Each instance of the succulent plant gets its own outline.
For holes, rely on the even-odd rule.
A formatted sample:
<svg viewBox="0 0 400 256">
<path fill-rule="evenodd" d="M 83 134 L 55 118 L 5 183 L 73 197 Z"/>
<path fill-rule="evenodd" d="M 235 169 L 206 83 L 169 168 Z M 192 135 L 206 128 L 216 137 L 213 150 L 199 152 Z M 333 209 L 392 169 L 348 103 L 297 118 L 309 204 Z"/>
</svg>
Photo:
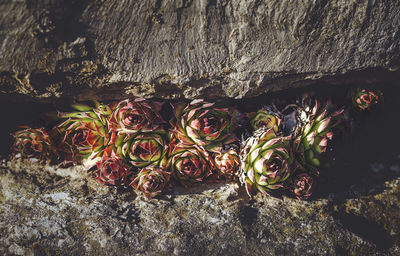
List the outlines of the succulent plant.
<svg viewBox="0 0 400 256">
<path fill-rule="evenodd" d="M 248 115 L 250 119 L 251 126 L 252 126 L 254 130 L 257 130 L 264 127 L 265 128 L 273 129 L 275 133 L 278 132 L 282 122 L 282 119 L 278 111 L 273 111 L 275 110 L 271 107 L 266 106 L 254 113 L 252 113 L 248 114 Z"/>
<path fill-rule="evenodd" d="M 144 168 L 139 172 L 137 176 L 130 184 L 133 188 L 143 193 L 146 198 L 149 199 L 161 193 L 164 189 L 168 182 L 170 178 L 170 174 L 161 168 L 150 166 L 148 167 Z"/>
<path fill-rule="evenodd" d="M 12 149 L 15 153 L 20 153 L 22 157 L 28 158 L 35 157 L 39 158 L 41 160 L 46 160 L 52 157 L 56 152 L 52 141 L 49 135 L 44 128 L 35 129 L 25 126 L 23 127 L 25 129 L 12 133 L 15 140 Z"/>
<path fill-rule="evenodd" d="M 306 173 L 301 173 L 295 176 L 293 180 L 293 184 L 292 191 L 297 198 L 300 199 L 308 199 L 312 194 L 314 187 L 314 178 L 308 174 Z"/>
<path fill-rule="evenodd" d="M 142 132 L 153 132 L 159 130 L 163 130 L 162 124 L 165 122 L 160 115 L 159 112 L 161 110 L 163 103 L 158 102 L 154 101 L 150 101 L 140 98 L 133 100 L 127 99 L 122 101 L 118 103 L 111 118 L 110 122 L 111 126 L 110 130 L 128 134 Z"/>
<path fill-rule="evenodd" d="M 292 164 L 292 159 L 288 137 L 277 137 L 273 129 L 262 128 L 254 132 L 252 137 L 243 142 L 242 148 L 240 156 L 241 160 L 241 181 L 246 187 L 248 193 L 250 196 L 254 188 L 266 194 L 271 191 L 284 187 L 284 183 L 293 172 L 291 164 Z"/>
<path fill-rule="evenodd" d="M 301 164 L 310 167 L 319 167 L 321 163 L 319 157 L 322 153 L 326 151 L 328 145 L 328 141 L 333 139 L 333 128 L 334 128 L 343 121 L 345 110 L 343 107 L 332 111 L 333 105 L 328 101 L 322 106 L 318 100 L 314 100 L 312 104 L 307 105 L 301 110 L 300 117 L 302 124 L 299 129 L 296 137 L 294 143 L 295 152 L 297 153 L 298 159 Z"/>
<path fill-rule="evenodd" d="M 98 182 L 103 184 L 110 185 L 120 185 L 126 183 L 129 175 L 131 173 L 129 168 L 126 163 L 123 162 L 120 158 L 115 155 L 111 156 L 103 156 L 100 161 L 97 162 L 95 172 L 94 170 L 95 178 Z"/>
<path fill-rule="evenodd" d="M 232 178 L 238 175 L 250 196 L 255 189 L 266 194 L 282 189 L 288 189 L 299 199 L 306 199 L 310 197 L 314 189 L 316 178 L 321 166 L 321 156 L 327 149 L 328 143 L 333 137 L 333 131 L 345 118 L 345 108 L 336 108 L 328 101 L 323 104 L 305 95 L 300 103 L 290 104 L 286 101 L 275 101 L 254 113 L 249 114 L 250 123 L 255 131 L 251 134 L 249 129 L 243 125 L 241 150 L 238 154 L 238 139 L 235 134 L 245 119 L 236 109 L 194 99 L 190 104 L 178 104 L 173 106 L 175 118 L 169 122 L 173 126 L 167 133 L 164 121 L 160 114 L 163 103 L 143 99 L 123 100 L 118 103 L 104 104 L 97 103 L 95 107 L 83 105 L 74 105 L 75 112 L 58 114 L 63 121 L 52 130 L 57 136 L 51 137 L 43 128 L 33 129 L 28 127 L 13 134 L 15 141 L 12 149 L 24 157 L 37 157 L 41 160 L 51 159 L 55 156 L 60 156 L 56 151 L 62 151 L 66 160 L 82 163 L 87 169 L 93 171 L 96 181 L 108 185 L 129 185 L 149 198 L 161 194 L 171 177 L 185 186 L 192 182 L 203 182 L 211 176 Z M 383 97 L 380 91 L 358 89 L 352 92 L 353 105 L 363 110 L 382 101 Z"/>
<path fill-rule="evenodd" d="M 357 88 L 350 93 L 351 95 L 353 105 L 357 108 L 363 110 L 369 109 L 374 105 L 381 103 L 383 100 L 383 95 L 381 91 L 377 90 L 369 90 Z"/>
<path fill-rule="evenodd" d="M 240 167 L 240 162 L 239 155 L 235 149 L 231 148 L 225 152 L 215 153 L 214 159 L 215 167 L 219 175 L 227 177 L 232 178 L 237 175 L 239 167 Z"/>
<path fill-rule="evenodd" d="M 87 160 L 92 163 L 88 167 L 88 168 L 95 164 L 95 159 L 102 156 L 105 148 L 114 143 L 115 139 L 115 133 L 111 133 L 108 129 L 108 120 L 112 112 L 112 106 L 110 105 L 98 104 L 96 108 L 94 108 L 84 105 L 74 105 L 73 108 L 79 111 L 75 112 L 69 113 L 60 113 L 59 115 L 61 118 L 66 120 L 57 126 L 58 133 L 62 135 L 61 148 L 66 153 L 71 156 L 73 161 L 79 162 L 83 160 Z"/>
<path fill-rule="evenodd" d="M 236 136 L 233 133 L 237 112 L 233 109 L 216 107 L 214 103 L 208 103 L 201 100 L 195 100 L 187 105 L 181 104 L 174 107 L 176 122 L 172 124 L 174 127 L 173 133 L 183 144 L 190 145 L 196 144 L 203 147 L 207 150 L 215 152 L 219 152 L 223 144 L 228 144 L 237 140 Z"/>
<path fill-rule="evenodd" d="M 169 154 L 169 158 L 168 165 L 173 176 L 177 180 L 184 184 L 188 182 L 200 182 L 212 174 L 214 166 L 213 160 L 210 154 L 205 150 L 198 146 L 194 145 L 186 145 L 179 143 L 177 143 L 176 139 L 173 139 L 170 145 Z"/>
<path fill-rule="evenodd" d="M 147 133 L 127 134 L 119 135 L 116 140 L 117 152 L 128 162 L 132 165 L 139 168 L 143 168 L 151 165 L 160 167 L 164 167 L 166 165 L 167 157 L 168 146 L 166 144 L 166 140 L 163 134 L 152 132 Z"/>
</svg>

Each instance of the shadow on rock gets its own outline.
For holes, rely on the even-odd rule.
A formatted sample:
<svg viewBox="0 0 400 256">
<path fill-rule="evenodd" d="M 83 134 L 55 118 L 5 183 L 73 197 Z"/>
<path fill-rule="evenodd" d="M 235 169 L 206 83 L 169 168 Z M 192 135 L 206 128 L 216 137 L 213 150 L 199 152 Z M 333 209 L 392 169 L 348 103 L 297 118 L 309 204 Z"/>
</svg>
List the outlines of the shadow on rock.
<svg viewBox="0 0 400 256">
<path fill-rule="evenodd" d="M 385 102 L 382 106 L 365 114 L 360 112 L 356 120 L 354 131 L 339 138 L 334 139 L 333 151 L 331 153 L 334 164 L 331 167 L 321 170 L 320 181 L 318 189 L 315 194 L 319 198 L 336 197 L 355 198 L 365 195 L 373 195 L 383 192 L 386 188 L 385 182 L 393 180 L 400 176 L 400 152 L 397 141 L 400 141 L 400 134 L 398 131 L 398 116 L 400 116 L 400 102 L 393 95 L 400 95 L 400 88 L 393 87 L 391 88 L 384 88 Z"/>
<path fill-rule="evenodd" d="M 346 228 L 353 233 L 370 242 L 376 245 L 377 250 L 386 250 L 393 246 L 394 241 L 390 235 L 383 227 L 376 223 L 359 216 L 354 215 L 343 212 L 339 212 L 336 216 L 337 220 Z"/>
</svg>

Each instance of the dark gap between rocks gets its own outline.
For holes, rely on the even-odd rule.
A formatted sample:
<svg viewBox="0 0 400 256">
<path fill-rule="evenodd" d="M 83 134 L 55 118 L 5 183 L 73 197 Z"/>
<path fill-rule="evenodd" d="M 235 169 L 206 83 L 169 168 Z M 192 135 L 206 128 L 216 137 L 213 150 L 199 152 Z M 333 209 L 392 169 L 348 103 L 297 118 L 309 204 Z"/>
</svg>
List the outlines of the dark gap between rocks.
<svg viewBox="0 0 400 256">
<path fill-rule="evenodd" d="M 392 82 L 374 86 L 384 92 L 385 103 L 370 111 L 363 113 L 356 117 L 352 130 L 335 137 L 331 143 L 333 150 L 327 154 L 327 158 L 333 159 L 333 165 L 328 168 L 321 170 L 319 184 L 313 198 L 328 198 L 334 196 L 350 198 L 379 193 L 385 189 L 385 182 L 400 176 L 400 150 L 398 146 L 400 139 L 398 116 L 400 116 L 400 102 L 396 96 L 400 94 L 400 87 Z M 9 155 L 13 139 L 10 134 L 23 125 L 35 127 L 45 126 L 48 112 L 56 115 L 56 111 L 70 111 L 71 102 L 65 99 L 61 99 L 52 103 L 45 103 L 35 102 L 23 97 L 12 97 L 0 95 L 0 107 L 3 120 L 0 130 L 0 138 L 2 142 L 0 146 L 0 155 L 4 157 Z M 319 98 L 324 99 L 329 97 L 339 105 L 344 102 L 349 86 L 329 85 L 319 84 L 311 87 L 297 88 L 270 93 L 256 97 L 242 100 L 224 99 L 215 100 L 234 106 L 243 112 L 255 111 L 274 99 L 283 99 L 293 103 L 298 96 L 305 92 L 312 92 Z M 165 106 L 163 110 L 164 117 L 167 121 L 172 115 L 170 108 Z M 168 102 L 175 102 L 179 100 L 169 100 Z M 355 87 L 361 86 L 355 83 Z"/>
<path fill-rule="evenodd" d="M 376 245 L 377 250 L 386 250 L 393 246 L 394 241 L 390 235 L 383 227 L 376 223 L 359 216 L 342 212 L 337 215 L 338 219 L 342 225 L 350 231 L 358 235 L 368 241 Z"/>
</svg>

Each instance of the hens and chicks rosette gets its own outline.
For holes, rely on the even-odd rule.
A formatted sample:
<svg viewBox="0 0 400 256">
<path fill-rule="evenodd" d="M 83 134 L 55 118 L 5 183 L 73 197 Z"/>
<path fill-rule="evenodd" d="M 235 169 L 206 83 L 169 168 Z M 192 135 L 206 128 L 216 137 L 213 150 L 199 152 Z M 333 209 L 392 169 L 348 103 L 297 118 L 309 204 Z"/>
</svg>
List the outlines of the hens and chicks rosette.
<svg viewBox="0 0 400 256">
<path fill-rule="evenodd" d="M 12 150 L 17 153 L 21 154 L 22 157 L 27 158 L 33 158 L 35 157 L 43 161 L 50 159 L 56 154 L 56 150 L 55 150 L 53 141 L 45 129 L 43 128 L 34 129 L 26 126 L 23 126 L 24 129 L 18 131 L 13 134 L 15 141 L 12 147 Z"/>
<path fill-rule="evenodd" d="M 58 147 L 65 155 L 64 159 L 83 164 L 92 173 L 98 182 L 108 185 L 129 185 L 141 192 L 148 198 L 152 197 L 162 192 L 159 188 L 164 188 L 170 179 L 167 170 L 167 152 L 168 147 L 165 127 L 166 123 L 159 113 L 162 107 L 162 103 L 143 99 L 137 99 L 131 100 L 127 99 L 118 103 L 100 104 L 93 108 L 81 105 L 74 106 L 77 112 L 69 113 L 60 113 L 59 117 L 66 120 L 56 127 L 57 132 L 61 138 Z M 161 172 L 164 178 L 156 178 Z"/>
<path fill-rule="evenodd" d="M 249 195 L 258 190 L 266 194 L 271 194 L 277 191 L 283 192 L 287 191 L 299 199 L 307 199 L 311 196 L 323 165 L 323 157 L 335 133 L 342 130 L 349 118 L 347 109 L 343 106 L 335 106 L 331 100 L 321 101 L 305 94 L 293 104 L 289 104 L 280 111 L 274 104 L 266 106 L 254 113 L 249 113 L 250 124 L 254 131 L 252 135 L 242 142 L 240 156 L 241 163 L 240 174 L 240 181 L 244 184 Z M 383 94 L 378 90 L 358 89 L 349 92 L 352 104 L 356 111 L 370 109 L 383 101 Z"/>
<path fill-rule="evenodd" d="M 269 194 L 279 191 L 289 191 L 299 199 L 306 199 L 310 197 L 315 186 L 315 181 L 321 166 L 321 154 L 326 151 L 329 141 L 333 136 L 333 129 L 339 125 L 346 117 L 344 107 L 335 108 L 329 100 L 322 105 L 319 100 L 313 99 L 305 95 L 298 103 L 289 105 L 280 112 L 274 105 L 266 106 L 257 112 L 249 115 L 251 124 L 254 130 L 253 134 L 242 143 L 241 156 L 241 171 L 240 178 L 250 196 L 256 190 Z"/>
<path fill-rule="evenodd" d="M 171 121 L 172 129 L 170 133 L 170 142 L 169 154 L 170 158 L 169 163 L 173 176 L 184 185 L 190 181 L 200 182 L 210 176 L 214 176 L 216 179 L 222 177 L 233 177 L 238 168 L 239 156 L 235 146 L 238 140 L 234 133 L 241 116 L 239 112 L 235 109 L 226 107 L 220 107 L 213 103 L 209 103 L 202 100 L 195 100 L 188 104 L 177 104 L 173 106 L 174 110 L 175 118 Z"/>
<path fill-rule="evenodd" d="M 172 106 L 175 114 L 170 123 L 170 130 L 160 113 L 163 106 L 160 102 L 141 99 L 128 99 L 117 103 L 104 104 L 98 103 L 93 107 L 85 105 L 73 105 L 75 112 L 59 113 L 58 117 L 61 121 L 47 132 L 44 128 L 34 129 L 27 127 L 13 134 L 15 141 L 12 149 L 27 158 L 35 157 L 42 161 L 51 160 L 56 160 L 81 164 L 92 173 L 94 178 L 99 182 L 106 185 L 119 185 L 130 186 L 148 198 L 158 195 L 166 188 L 171 179 L 186 186 L 189 182 L 202 182 L 208 179 L 221 180 L 235 177 L 239 166 L 238 141 L 234 133 L 239 112 L 232 108 L 217 107 L 215 103 L 208 103 L 201 100 L 195 100 L 188 104 L 180 103 Z"/>
<path fill-rule="evenodd" d="M 358 88 L 350 91 L 349 96 L 349 97 L 352 101 L 353 106 L 357 109 L 362 110 L 368 110 L 372 108 L 374 106 L 383 102 L 383 94 L 380 90 L 364 89 Z"/>
<path fill-rule="evenodd" d="M 344 107 L 335 107 L 330 101 L 322 102 L 307 96 L 301 98 L 297 103 L 288 105 L 280 110 L 272 104 L 247 115 L 249 123 L 254 131 L 247 139 L 240 141 L 236 134 L 246 119 L 238 110 L 202 100 L 194 100 L 189 103 L 171 104 L 174 116 L 167 125 L 160 113 L 164 103 L 142 99 L 130 99 L 108 104 L 96 103 L 94 107 L 83 105 L 74 105 L 75 112 L 57 114 L 62 121 L 47 131 L 43 128 L 34 129 L 27 127 L 13 134 L 15 140 L 12 150 L 26 158 L 37 158 L 41 161 L 61 161 L 83 164 L 98 182 L 107 185 L 117 185 L 130 186 L 149 199 L 161 193 L 173 181 L 185 186 L 194 182 L 232 180 L 238 177 L 245 186 L 249 195 L 258 190 L 266 194 L 289 191 L 292 195 L 300 199 L 306 199 L 311 196 L 322 165 L 322 157 L 335 131 L 346 118 Z M 352 105 L 359 110 L 369 109 L 383 100 L 382 92 L 363 89 L 357 89 L 350 92 Z"/>
</svg>

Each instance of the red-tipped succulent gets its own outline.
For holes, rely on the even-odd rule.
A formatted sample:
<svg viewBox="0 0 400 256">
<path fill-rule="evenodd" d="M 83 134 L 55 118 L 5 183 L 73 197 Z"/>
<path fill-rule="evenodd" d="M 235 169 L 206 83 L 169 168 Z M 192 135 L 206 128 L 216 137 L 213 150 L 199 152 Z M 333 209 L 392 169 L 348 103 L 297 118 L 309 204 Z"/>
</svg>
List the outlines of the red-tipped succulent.
<svg viewBox="0 0 400 256">
<path fill-rule="evenodd" d="M 214 167 L 213 159 L 209 153 L 203 149 L 195 145 L 191 146 L 172 142 L 170 145 L 169 158 L 168 165 L 171 171 L 174 178 L 184 184 L 187 182 L 200 182 L 212 174 L 212 171 Z"/>
<path fill-rule="evenodd" d="M 36 157 L 42 160 L 60 157 L 56 149 L 64 153 L 63 157 L 74 162 L 83 163 L 88 170 L 92 170 L 97 182 L 108 185 L 129 185 L 149 198 L 156 196 L 164 190 L 171 177 L 186 186 L 193 182 L 202 182 L 211 176 L 219 178 L 240 176 L 240 181 L 244 184 L 249 195 L 255 189 L 266 194 L 282 189 L 290 190 L 298 199 L 308 199 L 313 192 L 320 165 L 320 155 L 327 150 L 328 142 L 332 139 L 333 129 L 346 119 L 344 108 L 336 108 L 328 101 L 324 104 L 307 96 L 302 98 L 301 103 L 289 104 L 281 110 L 275 107 L 275 103 L 248 115 L 251 126 L 255 129 L 251 137 L 245 129 L 240 152 L 235 146 L 238 139 L 234 133 L 245 119 L 236 109 L 198 100 L 194 100 L 188 104 L 177 104 L 173 106 L 175 118 L 170 121 L 171 128 L 167 133 L 165 122 L 160 114 L 163 103 L 142 99 L 127 99 L 117 103 L 105 104 L 98 103 L 95 107 L 75 105 L 76 112 L 58 114 L 63 121 L 52 130 L 55 136 L 51 138 L 43 128 L 33 129 L 28 127 L 13 134 L 15 141 L 12 149 L 24 157 Z M 382 94 L 379 90 L 356 89 L 351 95 L 353 105 L 362 110 L 368 109 L 384 100 Z M 287 102 L 278 102 L 280 107 Z"/>
<path fill-rule="evenodd" d="M 295 195 L 298 199 L 307 199 L 311 196 L 314 189 L 314 179 L 313 177 L 306 173 L 301 173 L 296 176 L 293 181 L 293 185 L 292 190 Z"/>
<path fill-rule="evenodd" d="M 138 133 L 140 134 L 126 135 L 120 135 L 117 139 L 116 143 L 118 152 L 124 159 L 132 165 L 139 168 L 143 168 L 150 165 L 162 167 L 166 166 L 168 146 L 166 145 L 166 141 L 163 135 L 158 133 Z"/>
<path fill-rule="evenodd" d="M 74 105 L 73 107 L 78 110 L 77 112 L 67 113 L 61 113 L 60 117 L 66 120 L 57 126 L 58 133 L 62 136 L 61 148 L 66 154 L 71 156 L 72 160 L 79 162 L 87 159 L 90 161 L 102 156 L 105 148 L 113 144 L 115 140 L 115 133 L 111 133 L 108 129 L 108 125 L 107 121 L 112 111 L 110 106 L 100 104 L 100 105 L 95 108 L 83 105 Z"/>
<path fill-rule="evenodd" d="M 170 174 L 161 168 L 151 166 L 143 169 L 139 172 L 137 176 L 130 184 L 134 189 L 139 191 L 143 193 L 146 198 L 149 199 L 159 194 L 163 191 L 165 187 L 168 183 L 170 176 Z"/>
<path fill-rule="evenodd" d="M 94 171 L 95 179 L 99 182 L 103 184 L 110 185 L 120 185 L 126 183 L 129 175 L 131 171 L 127 164 L 120 159 L 115 155 L 113 156 L 103 156 L 101 160 L 97 162 L 96 166 L 96 170 Z"/>
<path fill-rule="evenodd" d="M 214 152 L 219 152 L 223 144 L 228 144 L 237 140 L 236 136 L 233 133 L 235 126 L 235 120 L 238 112 L 233 109 L 216 107 L 214 103 L 209 103 L 202 100 L 195 100 L 186 105 L 182 104 L 174 106 L 174 110 L 176 119 L 176 123 L 173 123 L 174 128 L 173 133 L 183 144 L 190 145 L 196 144 L 203 147 L 207 150 Z"/>
<path fill-rule="evenodd" d="M 28 158 L 35 157 L 41 160 L 45 160 L 52 157 L 53 154 L 55 154 L 54 146 L 50 137 L 44 128 L 35 129 L 28 127 L 24 127 L 25 129 L 18 131 L 13 134 L 15 141 L 12 147 L 13 151 L 17 153 L 20 153 L 22 157 Z"/>
<path fill-rule="evenodd" d="M 259 191 L 265 194 L 277 189 L 284 188 L 286 181 L 294 171 L 292 164 L 293 160 L 291 155 L 289 137 L 277 137 L 273 129 L 262 128 L 254 132 L 252 137 L 243 142 L 240 158 L 241 158 L 241 181 L 246 187 L 248 194 L 251 195 L 255 188 Z"/>
<path fill-rule="evenodd" d="M 256 130 L 265 127 L 263 128 L 273 129 L 275 133 L 279 130 L 281 126 L 282 120 L 281 116 L 278 113 L 278 111 L 274 111 L 272 108 L 268 107 L 264 107 L 256 112 L 247 114 L 249 118 L 252 126 L 254 130 Z"/>
<path fill-rule="evenodd" d="M 159 112 L 161 109 L 163 104 L 159 102 L 154 101 L 150 101 L 140 98 L 134 100 L 128 99 L 119 102 L 115 109 L 110 121 L 111 127 L 109 128 L 113 131 L 117 131 L 121 133 L 129 133 L 127 134 L 142 132 L 151 132 L 159 130 L 163 130 L 162 124 L 165 122 L 160 115 Z"/>
<path fill-rule="evenodd" d="M 304 107 L 300 114 L 301 120 L 303 124 L 300 128 L 294 142 L 296 152 L 299 157 L 300 164 L 316 167 L 320 167 L 320 161 L 319 156 L 326 151 L 328 145 L 328 141 L 332 140 L 333 134 L 333 129 L 343 121 L 345 117 L 345 111 L 344 107 L 334 109 L 329 100 L 323 106 L 318 100 L 314 100 L 313 104 Z"/>
<path fill-rule="evenodd" d="M 351 93 L 352 102 L 354 106 L 362 110 L 370 109 L 371 107 L 380 103 L 383 101 L 383 94 L 381 91 L 377 90 L 370 90 L 362 89 L 358 88 L 352 92 Z"/>
<path fill-rule="evenodd" d="M 225 176 L 231 178 L 232 178 L 237 175 L 238 170 L 240 165 L 240 161 L 239 156 L 235 149 L 232 149 L 232 148 L 227 151 L 223 153 L 222 152 L 218 153 L 216 153 L 214 159 L 215 163 L 215 167 L 217 171 L 220 176 Z"/>
</svg>

